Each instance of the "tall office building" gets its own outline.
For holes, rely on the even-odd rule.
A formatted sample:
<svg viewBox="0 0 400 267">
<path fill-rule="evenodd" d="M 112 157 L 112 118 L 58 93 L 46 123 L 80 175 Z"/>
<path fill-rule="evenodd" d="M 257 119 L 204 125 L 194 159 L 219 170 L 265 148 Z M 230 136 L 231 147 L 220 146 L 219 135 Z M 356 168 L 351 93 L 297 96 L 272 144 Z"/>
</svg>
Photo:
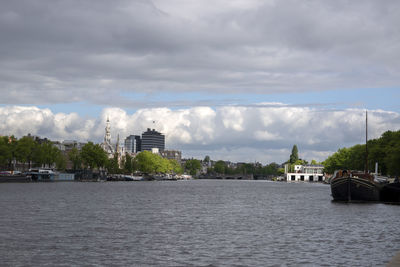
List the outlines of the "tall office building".
<svg viewBox="0 0 400 267">
<path fill-rule="evenodd" d="M 153 129 L 148 128 L 147 131 L 142 133 L 141 148 L 142 151 L 146 150 L 151 152 L 153 148 L 158 148 L 159 152 L 164 151 L 165 147 L 165 136 L 159 132 Z"/>
<path fill-rule="evenodd" d="M 141 140 L 140 136 L 136 135 L 131 135 L 126 138 L 124 144 L 125 148 L 125 152 L 126 151 L 130 153 L 137 153 L 141 151 Z"/>
</svg>

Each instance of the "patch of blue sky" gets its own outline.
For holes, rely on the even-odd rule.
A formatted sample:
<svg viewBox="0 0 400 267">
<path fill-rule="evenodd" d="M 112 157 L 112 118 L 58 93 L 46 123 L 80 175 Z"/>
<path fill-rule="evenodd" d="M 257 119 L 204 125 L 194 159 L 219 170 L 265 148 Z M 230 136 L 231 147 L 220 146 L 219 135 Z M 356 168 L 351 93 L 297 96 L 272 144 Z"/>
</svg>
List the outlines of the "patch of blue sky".
<svg viewBox="0 0 400 267">
<path fill-rule="evenodd" d="M 132 105 L 125 105 L 120 107 L 128 113 L 133 115 L 139 108 L 150 107 L 167 107 L 173 109 L 189 108 L 195 106 L 208 106 L 215 108 L 219 106 L 234 105 L 242 106 L 254 105 L 260 103 L 281 103 L 286 105 L 303 106 L 307 106 L 318 109 L 345 109 L 350 108 L 371 109 L 379 109 L 396 112 L 400 112 L 400 88 L 367 88 L 363 89 L 347 89 L 291 93 L 257 94 L 247 93 L 235 94 L 200 92 L 161 92 L 146 93 L 122 92 L 119 96 L 129 101 L 132 101 Z M 68 113 L 75 112 L 82 116 L 97 118 L 103 109 L 109 106 L 85 102 L 73 102 L 71 103 L 59 103 L 38 105 L 39 108 L 48 108 L 54 113 Z M 5 104 L 1 104 L 0 106 L 8 106 Z M 31 105 L 21 105 L 24 106 L 33 106 Z"/>
<path fill-rule="evenodd" d="M 352 108 L 373 109 L 381 109 L 391 111 L 400 112 L 400 105 L 399 101 L 400 97 L 400 88 L 382 88 L 378 89 L 374 88 L 364 88 L 362 89 L 347 89 L 312 92 L 282 94 L 270 95 L 271 100 L 287 104 L 317 106 L 340 109 Z"/>
<path fill-rule="evenodd" d="M 261 94 L 240 94 L 231 95 L 232 98 L 238 98 L 241 100 L 234 104 L 243 105 L 251 103 L 280 103 L 288 105 L 313 107 L 319 109 L 345 109 L 350 108 L 373 109 L 382 109 L 388 111 L 400 112 L 400 88 L 382 88 L 378 89 L 374 88 L 370 89 L 366 88 L 364 89 L 348 89 L 307 92 L 289 93 Z"/>
<path fill-rule="evenodd" d="M 80 115 L 80 116 L 96 118 L 99 116 L 104 106 L 97 105 L 89 103 L 83 102 L 73 102 L 69 103 L 59 103 L 42 105 L 38 105 L 36 106 L 42 109 L 47 108 L 51 110 L 54 114 L 59 113 L 76 113 Z"/>
</svg>

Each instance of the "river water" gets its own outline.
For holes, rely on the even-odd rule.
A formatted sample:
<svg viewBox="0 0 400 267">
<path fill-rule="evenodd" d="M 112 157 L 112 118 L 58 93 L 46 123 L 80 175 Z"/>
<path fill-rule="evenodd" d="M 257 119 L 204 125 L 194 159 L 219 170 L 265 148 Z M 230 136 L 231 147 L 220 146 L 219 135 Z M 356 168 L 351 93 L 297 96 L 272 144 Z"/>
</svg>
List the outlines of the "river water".
<svg viewBox="0 0 400 267">
<path fill-rule="evenodd" d="M 193 180 L 170 182 L 125 182 L 83 183 L 75 182 L 12 184 L 0 184 L 0 257 L 2 266 L 214 266 L 384 266 L 400 249 L 400 206 L 380 204 L 345 204 L 332 202 L 329 185 L 310 183 L 290 183 L 261 181 Z"/>
</svg>

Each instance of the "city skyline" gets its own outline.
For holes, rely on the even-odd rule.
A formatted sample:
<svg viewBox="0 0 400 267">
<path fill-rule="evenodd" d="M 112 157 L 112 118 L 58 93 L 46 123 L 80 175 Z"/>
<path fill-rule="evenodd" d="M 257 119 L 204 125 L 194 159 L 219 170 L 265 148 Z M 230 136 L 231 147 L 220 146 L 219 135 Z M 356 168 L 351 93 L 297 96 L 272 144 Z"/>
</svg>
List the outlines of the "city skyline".
<svg viewBox="0 0 400 267">
<path fill-rule="evenodd" d="M 301 158 L 322 160 L 340 148 L 364 142 L 363 131 L 365 110 L 369 109 L 369 126 L 370 138 L 378 138 L 384 131 L 400 129 L 400 116 L 399 33 L 398 28 L 400 3 L 396 1 L 282 1 L 242 0 L 229 1 L 163 0 L 112 1 L 87 1 L 83 2 L 67 1 L 13 1 L 0 3 L 0 32 L 2 39 L 0 46 L 0 135 L 13 134 L 20 137 L 29 133 L 57 140 L 102 141 L 106 118 L 110 116 L 112 136 L 126 137 L 153 128 L 165 134 L 167 147 L 183 151 L 183 157 L 203 158 L 207 155 L 214 159 L 265 163 L 286 161 L 293 145 L 297 144 Z"/>
</svg>

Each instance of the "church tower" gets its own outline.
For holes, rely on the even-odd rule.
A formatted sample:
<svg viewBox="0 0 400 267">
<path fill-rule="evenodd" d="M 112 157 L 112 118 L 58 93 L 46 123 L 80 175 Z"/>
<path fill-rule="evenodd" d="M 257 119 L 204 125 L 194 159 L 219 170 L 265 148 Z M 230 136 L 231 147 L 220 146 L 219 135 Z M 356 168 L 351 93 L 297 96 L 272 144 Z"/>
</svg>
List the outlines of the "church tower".
<svg viewBox="0 0 400 267">
<path fill-rule="evenodd" d="M 110 124 L 108 116 L 107 118 L 105 130 L 104 143 L 112 144 L 111 143 L 111 139 Z"/>
<path fill-rule="evenodd" d="M 112 157 L 114 153 L 114 150 L 111 143 L 111 130 L 109 118 L 107 117 L 106 125 L 105 130 L 104 141 L 101 145 L 101 146 L 105 151 L 108 155 L 110 157 Z"/>
</svg>

